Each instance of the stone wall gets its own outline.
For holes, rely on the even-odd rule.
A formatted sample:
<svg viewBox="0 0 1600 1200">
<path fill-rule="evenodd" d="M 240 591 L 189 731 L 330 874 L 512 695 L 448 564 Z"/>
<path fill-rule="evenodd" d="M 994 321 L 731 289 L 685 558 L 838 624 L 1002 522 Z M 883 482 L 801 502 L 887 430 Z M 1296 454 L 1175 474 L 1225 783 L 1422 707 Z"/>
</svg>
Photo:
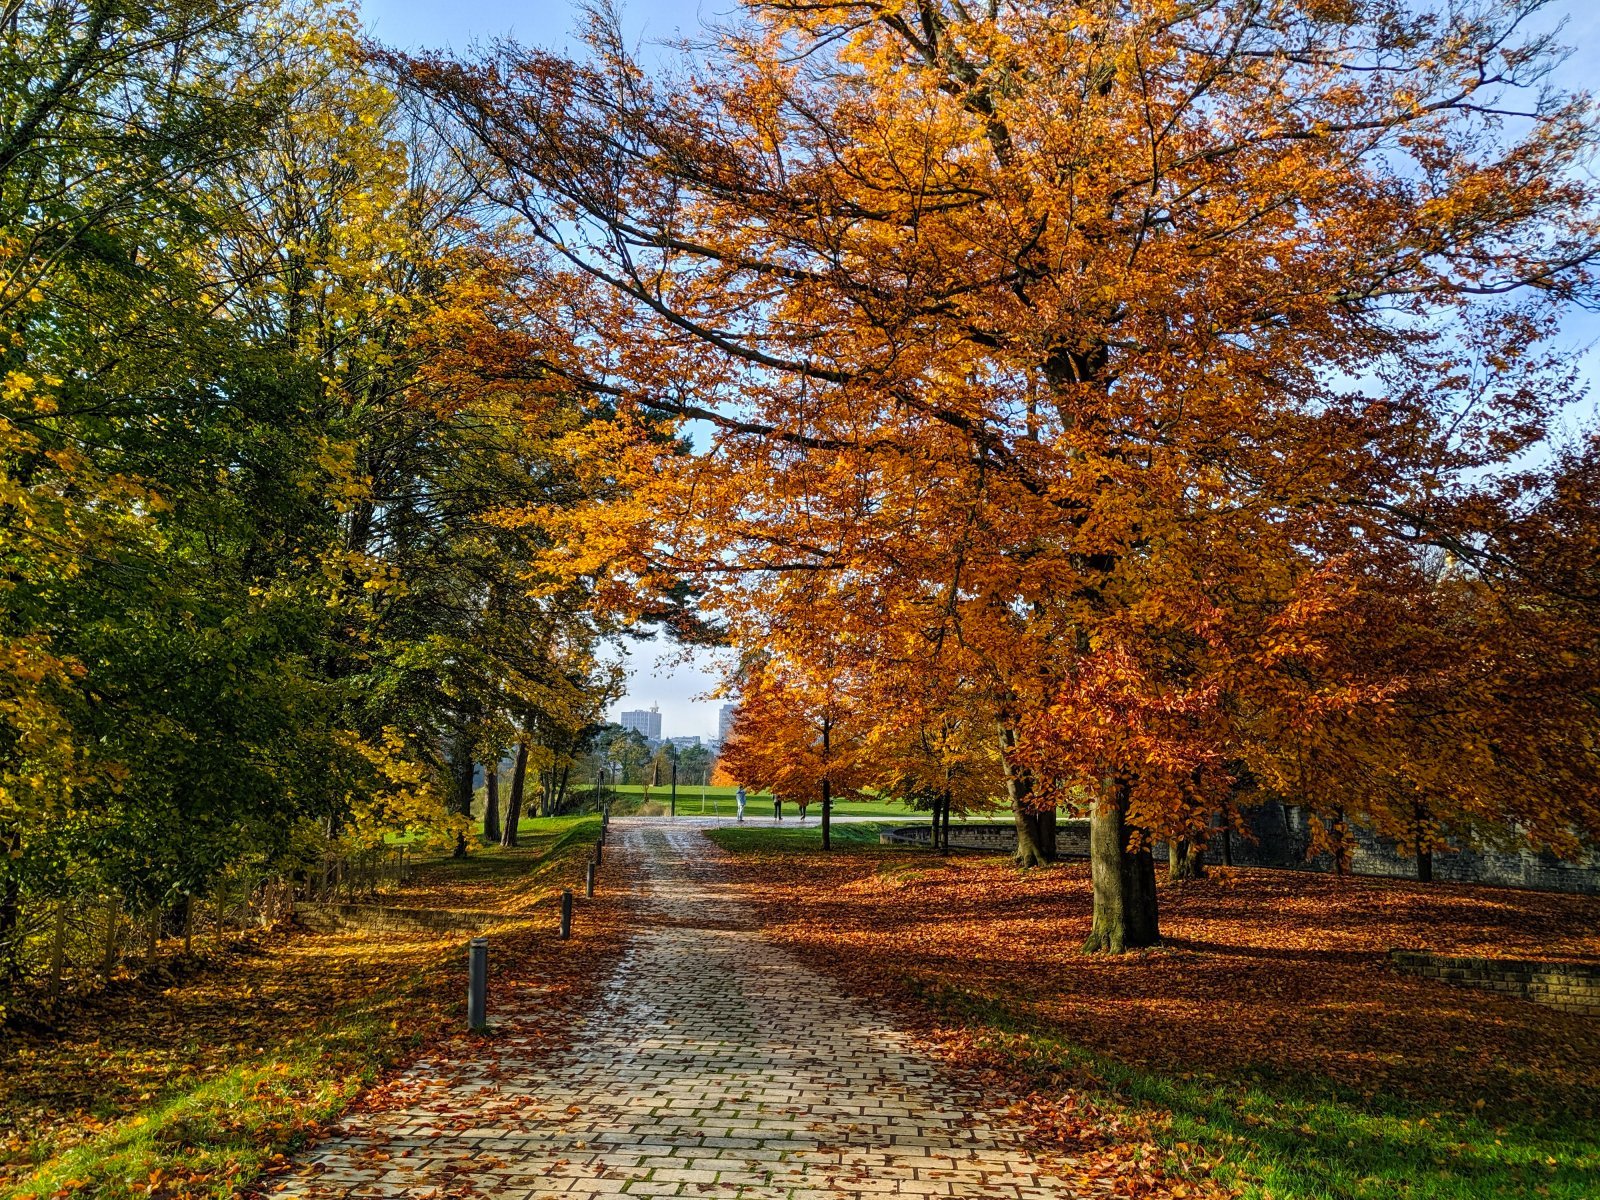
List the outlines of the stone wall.
<svg viewBox="0 0 1600 1200">
<path fill-rule="evenodd" d="M 1551 855 L 1529 850 L 1461 847 L 1434 851 L 1434 880 L 1486 884 L 1575 893 L 1600 894 L 1600 852 L 1578 862 L 1564 862 Z M 1314 817 L 1305 809 L 1269 801 L 1245 813 L 1249 834 L 1231 836 L 1231 859 L 1237 866 L 1333 871 L 1332 858 L 1324 854 L 1307 858 Z M 1355 827 L 1351 869 L 1357 875 L 1416 879 L 1416 859 L 1368 830 Z M 951 848 L 1009 854 L 1015 847 L 1015 827 L 1008 822 L 951 824 Z M 1058 851 L 1064 858 L 1088 855 L 1088 821 L 1079 818 L 1058 820 Z M 895 828 L 879 836 L 884 844 L 929 845 L 929 825 L 924 823 Z M 1211 865 L 1223 862 L 1223 843 L 1220 833 L 1208 847 L 1206 858 Z M 1167 851 L 1163 842 L 1153 847 L 1158 863 L 1165 862 Z"/>
<path fill-rule="evenodd" d="M 1396 950 L 1391 952 L 1391 961 L 1401 971 L 1461 986 L 1490 990 L 1581 1015 L 1600 1018 L 1600 966 L 1595 965 L 1484 958 L 1442 956 L 1419 951 Z"/>
<path fill-rule="evenodd" d="M 1600 855 L 1592 852 L 1582 861 L 1564 862 L 1547 853 L 1524 849 L 1462 846 L 1436 849 L 1432 861 L 1435 881 L 1481 883 L 1543 890 L 1600 894 Z M 1314 818 L 1306 809 L 1269 802 L 1247 813 L 1251 837 L 1233 837 L 1233 859 L 1237 865 L 1283 867 L 1331 871 L 1334 863 L 1327 854 L 1307 858 Z M 1367 829 L 1354 826 L 1351 866 L 1355 874 L 1416 879 L 1416 858 Z M 1218 838 L 1207 853 L 1209 861 L 1221 860 L 1221 844 Z"/>
<path fill-rule="evenodd" d="M 337 932 L 351 930 L 371 932 L 477 932 L 488 926 L 509 919 L 500 913 L 433 909 L 400 908 L 373 904 L 344 903 L 334 904 L 300 902 L 295 911 L 295 923 L 318 932 Z"/>
<path fill-rule="evenodd" d="M 1014 824 L 1008 821 L 987 823 L 952 823 L 950 827 L 951 850 L 970 850 L 1010 854 L 1016 847 L 1016 833 Z M 1084 819 L 1058 820 L 1057 833 L 1058 853 L 1065 857 L 1086 856 L 1088 852 L 1088 821 Z M 880 833 L 880 844 L 930 845 L 930 823 L 897 827 Z"/>
</svg>

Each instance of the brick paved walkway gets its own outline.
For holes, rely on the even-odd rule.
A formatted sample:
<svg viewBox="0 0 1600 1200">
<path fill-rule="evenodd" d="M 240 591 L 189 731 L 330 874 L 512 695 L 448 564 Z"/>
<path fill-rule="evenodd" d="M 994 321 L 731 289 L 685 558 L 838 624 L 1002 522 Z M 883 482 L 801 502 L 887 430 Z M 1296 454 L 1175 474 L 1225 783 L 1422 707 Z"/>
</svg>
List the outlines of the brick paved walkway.
<svg viewBox="0 0 1600 1200">
<path fill-rule="evenodd" d="M 1030 1159 L 1002 1118 L 954 1087 L 903 1033 L 762 938 L 706 865 L 699 831 L 618 819 L 611 830 L 646 885 L 645 922 L 608 988 L 606 1002 L 562 1058 L 540 1064 L 518 1053 L 516 1028 L 539 1017 L 536 1004 L 503 1002 L 491 1011 L 501 1033 L 470 1063 L 419 1062 L 402 1081 L 396 1108 L 355 1116 L 269 1193 L 272 1197 L 482 1197 L 511 1200 L 600 1195 L 738 1197 L 750 1200 L 823 1200 L 836 1197 L 959 1196 L 1040 1200 L 1073 1194 Z"/>
</svg>

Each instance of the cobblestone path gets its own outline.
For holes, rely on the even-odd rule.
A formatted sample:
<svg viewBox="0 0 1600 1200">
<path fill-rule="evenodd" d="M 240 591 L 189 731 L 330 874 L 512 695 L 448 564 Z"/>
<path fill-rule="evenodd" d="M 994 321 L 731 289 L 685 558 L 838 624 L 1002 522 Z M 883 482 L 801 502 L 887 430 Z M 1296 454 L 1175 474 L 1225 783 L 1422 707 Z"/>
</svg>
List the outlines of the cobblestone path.
<svg viewBox="0 0 1600 1200">
<path fill-rule="evenodd" d="M 1032 1160 L 1003 1120 L 974 1095 L 962 1094 L 890 1024 L 766 941 L 720 886 L 698 830 L 618 819 L 611 831 L 643 878 L 645 918 L 598 1011 L 563 1056 L 541 1063 L 518 1053 L 516 1029 L 539 1015 L 508 1000 L 490 1011 L 501 1033 L 470 1063 L 418 1062 L 401 1082 L 394 1108 L 355 1115 L 267 1194 L 276 1197 L 484 1197 L 511 1200 L 600 1195 L 738 1197 L 754 1200 L 822 1200 L 835 1197 L 956 1196 L 1036 1200 L 1073 1194 Z"/>
</svg>

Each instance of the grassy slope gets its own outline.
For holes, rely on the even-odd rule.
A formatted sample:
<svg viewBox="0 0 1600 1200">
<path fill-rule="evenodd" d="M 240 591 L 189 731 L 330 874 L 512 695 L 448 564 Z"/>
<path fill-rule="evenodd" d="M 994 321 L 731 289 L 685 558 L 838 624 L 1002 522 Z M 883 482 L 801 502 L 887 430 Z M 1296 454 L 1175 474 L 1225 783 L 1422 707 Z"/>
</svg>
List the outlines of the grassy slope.
<svg viewBox="0 0 1600 1200">
<path fill-rule="evenodd" d="M 237 944 L 208 961 L 185 964 L 185 974 L 168 988 L 131 988 L 87 1001 L 59 1038 L 0 1045 L 0 1127 L 9 1164 L 0 1167 L 0 1197 L 230 1196 L 344 1109 L 383 1069 L 459 1024 L 461 937 L 370 935 L 277 934 Z M 560 887 L 576 885 L 598 831 L 598 819 L 565 818 L 531 823 L 529 845 L 513 852 L 479 851 L 464 863 L 447 859 L 422 864 L 406 890 L 385 899 L 397 904 L 500 909 L 513 922 Z M 551 953 L 552 940 L 522 922 L 501 927 L 496 936 L 496 971 L 522 969 Z M 575 941 L 546 971 L 568 970 L 585 946 Z"/>
<path fill-rule="evenodd" d="M 1022 875 L 997 861 L 938 864 L 927 855 L 847 842 L 826 860 L 801 840 L 769 830 L 739 828 L 709 835 L 736 858 L 778 938 L 855 985 L 913 998 L 963 1031 L 960 1054 L 996 1066 L 1033 1089 L 1038 1135 L 1080 1152 L 1087 1136 L 1069 1094 L 1130 1114 L 1174 1160 L 1207 1165 L 1213 1178 L 1256 1200 L 1519 1200 L 1600 1198 L 1600 1032 L 1592 1022 L 1494 996 L 1396 976 L 1371 948 L 1398 940 L 1477 952 L 1500 943 L 1513 955 L 1541 938 L 1560 953 L 1591 953 L 1594 901 L 1491 889 L 1422 889 L 1385 880 L 1348 884 L 1279 872 L 1242 872 L 1232 885 L 1188 885 L 1163 897 L 1174 948 L 1114 964 L 1075 955 L 1076 911 L 1088 898 L 1081 867 Z"/>
</svg>

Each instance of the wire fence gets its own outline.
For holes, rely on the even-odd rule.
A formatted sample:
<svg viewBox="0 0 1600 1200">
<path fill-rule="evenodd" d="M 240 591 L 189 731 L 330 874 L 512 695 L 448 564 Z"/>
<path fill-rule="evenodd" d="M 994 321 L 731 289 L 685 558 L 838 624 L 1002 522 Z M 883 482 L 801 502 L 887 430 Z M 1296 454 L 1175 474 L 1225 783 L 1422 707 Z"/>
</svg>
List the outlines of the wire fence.
<svg viewBox="0 0 1600 1200">
<path fill-rule="evenodd" d="M 383 847 L 328 853 L 308 869 L 237 869 L 213 880 L 206 889 L 169 895 L 160 903 L 138 903 L 113 889 L 103 888 L 57 897 L 19 896 L 12 902 L 6 932 L 0 936 L 0 1018 L 31 1011 L 39 1016 L 56 1011 L 64 1001 L 120 978 L 137 977 L 176 957 L 208 952 L 254 932 L 280 927 L 292 921 L 297 901 L 357 901 L 374 897 L 407 881 L 416 854 L 405 846 Z"/>
</svg>

